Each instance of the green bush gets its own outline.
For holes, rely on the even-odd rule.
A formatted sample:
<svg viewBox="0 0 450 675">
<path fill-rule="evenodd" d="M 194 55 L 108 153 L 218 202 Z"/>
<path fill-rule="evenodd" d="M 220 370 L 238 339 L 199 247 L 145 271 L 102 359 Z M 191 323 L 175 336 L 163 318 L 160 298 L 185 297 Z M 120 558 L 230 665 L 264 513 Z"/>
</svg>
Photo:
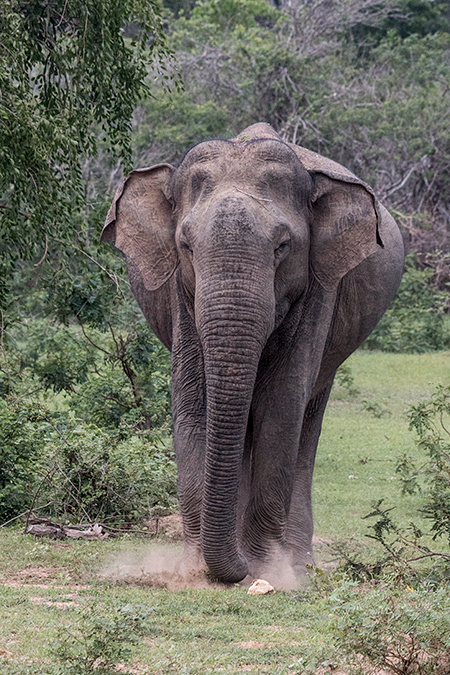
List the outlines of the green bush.
<svg viewBox="0 0 450 675">
<path fill-rule="evenodd" d="M 344 545 L 335 546 L 342 559 L 341 569 L 353 579 L 358 581 L 378 578 L 387 571 L 403 583 L 416 581 L 426 577 L 429 585 L 439 586 L 443 581 L 447 584 L 450 577 L 450 486 L 450 388 L 438 385 L 432 395 L 411 407 L 408 412 L 410 430 L 414 430 L 418 437 L 416 443 L 422 459 L 419 464 L 413 454 L 403 453 L 396 461 L 395 469 L 404 494 L 422 493 L 419 514 L 430 522 L 429 531 L 422 531 L 413 518 L 407 527 L 398 524 L 393 513 L 396 507 L 384 505 L 384 500 L 380 499 L 372 505 L 372 511 L 364 517 L 376 520 L 369 525 L 370 532 L 367 536 L 381 544 L 382 555 L 372 560 L 363 559 Z M 440 537 L 446 538 L 446 544 L 437 550 L 433 542 Z"/>
<path fill-rule="evenodd" d="M 393 675 L 447 675 L 450 665 L 450 598 L 446 587 L 432 591 L 428 588 L 399 587 L 396 583 L 385 581 L 373 589 L 346 582 L 332 594 L 330 599 L 331 609 L 334 615 L 330 627 L 337 652 L 345 656 L 354 673 L 376 673 L 380 669 Z"/>
<path fill-rule="evenodd" d="M 145 428 L 155 428 L 170 422 L 170 361 L 169 354 L 150 329 L 142 316 L 131 316 L 126 326 L 124 318 L 119 325 L 107 327 L 107 331 L 85 326 L 64 325 L 44 319 L 34 319 L 15 331 L 17 360 L 16 369 L 21 385 L 16 382 L 14 390 L 27 392 L 35 388 L 42 389 L 47 397 L 60 393 L 64 394 L 64 406 L 88 422 L 104 428 L 116 428 L 123 422 Z M 7 357 L 12 362 L 13 354 L 11 350 Z"/>
<path fill-rule="evenodd" d="M 111 433 L 77 418 L 73 413 L 53 412 L 38 404 L 24 403 L 19 399 L 0 402 L 0 459 L 0 518 L 2 522 L 19 514 L 31 506 L 38 507 L 51 503 L 43 513 L 72 522 L 141 520 L 155 506 L 172 508 L 176 500 L 176 469 L 172 451 L 161 436 L 162 430 L 157 434 L 148 430 L 136 432 L 134 426 L 123 423 Z"/>
<path fill-rule="evenodd" d="M 119 606 L 110 603 L 87 606 L 78 611 L 78 617 L 75 623 L 60 629 L 58 638 L 52 649 L 52 656 L 56 658 L 60 665 L 54 669 L 55 675 L 114 675 L 118 672 L 117 664 L 129 661 L 132 654 L 132 647 L 140 641 L 145 632 L 146 624 L 152 609 L 144 607 L 136 607 L 131 605 Z M 122 664 L 121 672 L 130 673 L 129 669 L 124 672 Z"/>
<path fill-rule="evenodd" d="M 45 443 L 42 433 L 42 416 L 40 410 L 30 404 L 14 401 L 6 402 L 0 398 L 0 520 L 3 522 L 23 512 L 30 504 L 30 495 L 33 491 L 35 480 L 35 464 L 43 454 Z"/>
<path fill-rule="evenodd" d="M 441 535 L 445 535 L 450 545 L 450 433 L 449 429 L 450 415 L 450 388 L 439 385 L 431 397 L 410 408 L 409 412 L 410 428 L 416 430 L 418 437 L 417 446 L 429 456 L 426 462 L 422 467 L 417 467 L 412 457 L 401 458 L 398 463 L 398 470 L 402 479 L 405 491 L 412 492 L 416 488 L 420 488 L 425 495 L 425 502 L 422 511 L 426 517 L 432 521 L 432 530 L 435 539 Z"/>
<path fill-rule="evenodd" d="M 435 288 L 432 283 L 434 272 L 431 268 L 419 269 L 413 254 L 406 257 L 405 270 L 398 292 L 390 307 L 374 330 L 364 343 L 364 349 L 379 349 L 383 351 L 421 353 L 429 351 L 450 348 L 450 343 L 449 317 L 445 315 L 445 307 L 448 300 L 448 294 Z"/>
<path fill-rule="evenodd" d="M 104 520 L 140 520 L 156 505 L 167 508 L 174 505 L 176 498 L 176 470 L 171 451 L 160 442 L 157 437 L 149 432 L 143 432 L 138 435 L 130 433 L 130 428 L 123 425 L 116 434 L 109 434 L 94 426 L 85 424 L 73 417 L 58 425 L 61 436 L 51 433 L 45 448 L 47 458 L 46 467 L 50 473 L 41 490 L 42 499 L 46 502 L 53 499 L 55 511 L 61 519 L 93 522 Z"/>
</svg>

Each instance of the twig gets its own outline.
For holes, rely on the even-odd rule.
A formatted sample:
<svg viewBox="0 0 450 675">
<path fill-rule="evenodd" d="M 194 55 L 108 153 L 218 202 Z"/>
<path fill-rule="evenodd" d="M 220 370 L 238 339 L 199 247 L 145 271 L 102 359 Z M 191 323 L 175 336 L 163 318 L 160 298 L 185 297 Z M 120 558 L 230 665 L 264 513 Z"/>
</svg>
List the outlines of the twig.
<svg viewBox="0 0 450 675">
<path fill-rule="evenodd" d="M 155 536 L 156 533 L 154 534 L 147 530 L 137 530 L 129 529 L 115 528 L 110 526 L 106 526 L 102 523 L 98 523 L 100 526 L 107 530 L 114 532 L 133 534 L 136 533 L 141 534 L 145 534 L 149 536 Z"/>
<path fill-rule="evenodd" d="M 422 162 L 429 156 L 425 154 L 420 160 L 413 165 L 403 177 L 403 178 L 384 192 L 384 196 L 385 198 L 392 195 L 395 192 L 402 188 L 406 183 L 409 179 L 412 174 L 422 163 Z"/>
<path fill-rule="evenodd" d="M 32 215 L 25 212 L 19 210 L 18 213 L 23 217 L 27 219 L 32 220 L 34 219 Z M 5 210 L 12 210 L 12 207 L 11 207 L 5 203 L 0 203 L 0 209 Z"/>
<path fill-rule="evenodd" d="M 109 393 L 105 395 L 105 400 L 109 400 L 112 401 L 121 407 L 127 410 L 129 409 L 129 406 L 128 405 L 121 402 L 116 398 L 115 398 L 113 394 Z"/>
<path fill-rule="evenodd" d="M 444 420 L 443 411 L 441 411 L 440 414 L 440 422 L 442 429 L 448 434 L 446 435 L 450 435 L 450 433 L 444 424 L 443 418 Z M 448 455 L 446 455 L 447 457 L 448 459 Z M 445 452 L 444 454 L 446 454 Z"/>
<path fill-rule="evenodd" d="M 118 283 L 118 279 L 129 286 L 131 286 L 129 282 L 116 274 L 112 274 L 97 261 L 88 254 L 82 249 L 74 245 L 74 248 L 85 255 L 87 257 L 93 262 L 109 276 L 112 281 L 116 284 L 117 290 L 124 294 L 120 288 Z"/>
<path fill-rule="evenodd" d="M 121 358 L 120 355 L 122 352 L 122 356 L 124 351 L 123 349 L 121 350 L 117 341 L 115 335 L 114 331 L 110 322 L 108 322 L 108 327 L 112 336 L 114 342 L 116 347 L 116 352 L 117 354 L 119 359 Z"/>
<path fill-rule="evenodd" d="M 78 319 L 79 323 L 80 326 L 84 336 L 92 346 L 106 354 L 109 358 L 113 358 L 113 354 L 102 348 L 98 345 L 92 341 L 86 333 L 83 323 Z"/>
<path fill-rule="evenodd" d="M 82 510 L 88 521 L 92 523 L 92 520 L 89 515 L 86 511 L 82 504 L 73 493 L 69 490 L 67 490 L 68 494 L 73 498 L 81 510 Z M 62 474 L 70 484 L 76 491 L 76 487 L 64 471 L 56 464 L 55 466 Z"/>
<path fill-rule="evenodd" d="M 59 23 L 56 25 L 55 29 L 58 29 L 60 26 L 64 18 L 64 16 L 67 5 L 68 0 L 65 0 L 65 2 L 62 13 L 60 19 Z"/>
<path fill-rule="evenodd" d="M 40 266 L 45 259 L 48 251 L 48 237 L 46 233 L 45 236 L 45 248 L 44 253 L 40 261 L 33 266 L 36 267 Z"/>
<path fill-rule="evenodd" d="M 442 558 L 446 560 L 450 560 L 450 555 L 444 554 L 446 553 L 436 552 L 432 552 L 427 554 L 426 554 L 413 558 L 407 560 L 408 563 L 423 559 L 423 558 L 434 557 Z"/>
<path fill-rule="evenodd" d="M 48 479 L 52 472 L 54 473 L 56 469 L 53 466 L 47 473 L 39 485 L 33 497 L 30 508 L 29 508 L 24 529 L 24 533 L 25 533 L 28 527 L 29 520 L 35 503 L 38 496 L 44 483 Z"/>
<path fill-rule="evenodd" d="M 58 434 L 65 444 L 70 448 L 70 444 L 67 439 L 52 421 L 49 418 L 48 422 L 52 427 Z M 84 508 L 82 504 L 73 493 L 68 490 L 68 494 L 72 497 L 83 512 L 86 517 L 88 521 L 92 522 L 89 515 Z M 53 466 L 62 473 L 62 474 L 75 490 L 77 489 L 65 472 L 61 468 L 57 463 Z M 44 481 L 42 481 L 41 485 L 40 485 L 33 501 L 33 504 L 41 487 Z M 50 472 L 45 476 L 44 480 L 48 479 L 51 472 Z M 25 530 L 28 525 L 29 515 L 26 523 Z M 31 508 L 30 511 L 31 514 Z"/>
<path fill-rule="evenodd" d="M 27 514 L 29 510 L 27 509 L 26 511 L 22 513 L 7 521 L 0 525 L 0 529 Z M 34 507 L 33 510 L 34 511 L 45 508 L 55 502 L 51 501 L 46 504 L 38 507 Z"/>
</svg>

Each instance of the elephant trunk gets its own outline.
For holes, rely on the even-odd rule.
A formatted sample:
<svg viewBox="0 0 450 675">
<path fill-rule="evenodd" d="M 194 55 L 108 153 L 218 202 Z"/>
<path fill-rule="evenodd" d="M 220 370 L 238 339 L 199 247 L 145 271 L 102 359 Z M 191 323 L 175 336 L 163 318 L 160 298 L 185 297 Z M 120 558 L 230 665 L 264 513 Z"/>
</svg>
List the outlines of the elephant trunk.
<svg viewBox="0 0 450 675">
<path fill-rule="evenodd" d="M 203 348 L 206 383 L 207 416 L 206 429 L 206 452 L 201 530 L 202 548 L 206 564 L 213 575 L 227 582 L 238 582 L 248 574 L 247 562 L 238 549 L 237 534 L 237 500 L 245 437 L 253 391 L 260 357 L 263 347 L 273 327 L 274 306 L 273 289 L 269 293 L 263 279 L 255 285 L 255 274 L 251 275 L 248 270 L 241 278 L 208 280 L 207 284 L 199 283 L 196 294 L 196 322 Z"/>
</svg>

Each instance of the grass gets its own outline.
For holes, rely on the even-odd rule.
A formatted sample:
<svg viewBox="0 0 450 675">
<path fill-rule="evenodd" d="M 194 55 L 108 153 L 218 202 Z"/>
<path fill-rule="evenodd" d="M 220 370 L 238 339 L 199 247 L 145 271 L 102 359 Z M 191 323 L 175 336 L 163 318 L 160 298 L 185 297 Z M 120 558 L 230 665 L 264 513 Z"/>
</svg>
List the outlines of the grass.
<svg viewBox="0 0 450 675">
<path fill-rule="evenodd" d="M 423 354 L 398 354 L 358 351 L 347 361 L 354 379 L 354 387 L 359 390 L 358 396 L 350 396 L 343 387 L 336 386 L 332 393 L 325 415 L 315 467 L 313 494 L 316 534 L 333 540 L 361 536 L 367 533 L 368 522 L 361 518 L 369 513 L 373 502 L 381 498 L 395 504 L 397 520 L 403 524 L 409 522 L 422 502 L 421 495 L 401 496 L 394 461 L 405 452 L 416 455 L 420 463 L 420 454 L 415 445 L 415 436 L 408 428 L 407 412 L 410 406 L 429 396 L 438 384 L 450 386 L 450 352 L 439 352 Z M 422 526 L 426 528 L 426 523 L 419 519 Z"/>
<path fill-rule="evenodd" d="M 151 610 L 141 642 L 132 650 L 130 666 L 122 665 L 122 671 L 153 674 L 176 673 L 194 675 L 207 672 L 240 673 L 244 672 L 281 674 L 329 673 L 336 663 L 332 636 L 329 632 L 329 610 L 326 603 L 327 579 L 316 593 L 307 589 L 259 597 L 248 596 L 243 587 L 170 590 L 114 582 L 110 579 L 98 577 L 97 572 L 115 557 L 131 553 L 136 557 L 143 556 L 149 545 L 146 541 L 126 538 L 99 542 L 37 540 L 22 534 L 19 527 L 0 529 L 0 673 L 5 675 L 87 673 L 68 669 L 68 662 L 55 671 L 54 645 L 58 635 L 67 635 L 83 616 L 93 617 L 96 611 L 109 612 L 121 607 L 138 607 Z M 361 518 L 369 512 L 373 501 L 384 497 L 386 504 L 396 505 L 397 519 L 404 524 L 415 518 L 422 499 L 420 495 L 401 497 L 394 460 L 405 451 L 416 451 L 405 413 L 409 406 L 430 394 L 438 383 L 450 385 L 450 352 L 403 356 L 358 351 L 349 362 L 358 396 L 350 396 L 342 386 L 334 389 L 326 414 L 317 458 L 313 493 L 316 535 L 333 540 L 352 540 L 355 546 L 365 546 L 368 521 Z M 308 667 L 308 660 L 323 665 Z"/>
<path fill-rule="evenodd" d="M 128 606 L 133 605 L 151 610 L 145 637 L 133 655 L 133 662 L 149 673 L 202 673 L 206 671 L 234 673 L 250 670 L 258 672 L 285 673 L 304 657 L 307 650 L 320 649 L 324 640 L 320 628 L 323 621 L 320 610 L 294 594 L 278 594 L 262 597 L 247 596 L 245 589 L 237 587 L 225 590 L 189 589 L 172 591 L 114 586 L 105 588 L 98 587 L 68 591 L 55 586 L 50 589 L 35 588 L 15 589 L 6 588 L 1 591 L 1 647 L 12 652 L 11 666 L 31 658 L 35 664 L 51 658 L 50 647 L 60 625 L 73 625 L 79 612 L 87 607 L 93 610 L 106 603 L 110 606 Z M 8 662 L 4 662 L 4 672 L 8 673 Z"/>
</svg>

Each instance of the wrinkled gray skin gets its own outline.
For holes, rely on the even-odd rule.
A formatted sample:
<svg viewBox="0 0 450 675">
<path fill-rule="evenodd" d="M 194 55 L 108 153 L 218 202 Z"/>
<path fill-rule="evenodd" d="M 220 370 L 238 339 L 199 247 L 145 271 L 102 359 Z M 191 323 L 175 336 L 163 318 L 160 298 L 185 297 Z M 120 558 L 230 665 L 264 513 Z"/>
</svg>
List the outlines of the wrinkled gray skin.
<svg viewBox="0 0 450 675">
<path fill-rule="evenodd" d="M 237 582 L 250 573 L 257 577 L 275 550 L 287 554 L 296 572 L 301 573 L 310 553 L 313 530 L 311 485 L 315 455 L 325 408 L 336 369 L 367 337 L 390 303 L 399 285 L 403 266 L 403 245 L 397 226 L 366 185 L 341 166 L 310 151 L 284 142 L 267 124 L 255 124 L 231 141 L 207 141 L 191 149 L 177 169 L 167 164 L 135 171 L 128 177 L 110 209 L 102 237 L 125 253 L 133 293 L 154 332 L 172 352 L 174 437 L 179 477 L 179 495 L 187 550 L 203 557 L 211 573 L 225 582 Z"/>
</svg>

